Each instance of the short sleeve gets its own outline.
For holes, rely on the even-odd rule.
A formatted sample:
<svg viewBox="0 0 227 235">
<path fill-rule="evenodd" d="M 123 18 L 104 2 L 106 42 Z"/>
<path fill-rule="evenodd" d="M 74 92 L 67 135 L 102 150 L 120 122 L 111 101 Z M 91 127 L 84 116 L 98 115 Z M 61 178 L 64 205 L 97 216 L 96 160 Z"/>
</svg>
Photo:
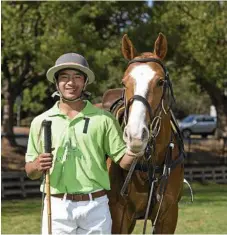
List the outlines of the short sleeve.
<svg viewBox="0 0 227 235">
<path fill-rule="evenodd" d="M 41 126 L 38 121 L 37 123 L 34 119 L 31 124 L 30 129 L 28 141 L 27 149 L 25 157 L 25 161 L 28 162 L 34 161 L 41 152 L 41 145 L 42 147 L 41 140 L 41 132 L 40 128 Z"/>
<path fill-rule="evenodd" d="M 107 155 L 115 162 L 119 161 L 122 158 L 126 151 L 126 147 L 125 143 L 123 139 L 123 133 L 121 128 L 118 122 L 115 118 L 115 117 L 110 114 L 109 113 L 106 117 L 105 124 L 104 144 L 104 148 Z"/>
</svg>

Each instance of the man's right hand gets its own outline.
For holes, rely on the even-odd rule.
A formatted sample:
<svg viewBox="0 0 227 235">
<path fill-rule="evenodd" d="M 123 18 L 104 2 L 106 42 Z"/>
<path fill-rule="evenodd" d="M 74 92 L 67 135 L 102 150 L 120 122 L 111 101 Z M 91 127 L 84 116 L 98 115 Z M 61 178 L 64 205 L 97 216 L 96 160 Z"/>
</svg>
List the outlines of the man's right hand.
<svg viewBox="0 0 227 235">
<path fill-rule="evenodd" d="M 53 158 L 52 154 L 48 153 L 43 153 L 39 155 L 34 162 L 35 166 L 38 171 L 43 173 L 44 172 L 47 170 L 49 170 L 52 166 L 52 158 Z"/>
<path fill-rule="evenodd" d="M 43 173 L 44 173 L 52 167 L 52 161 L 53 157 L 52 154 L 48 153 L 43 153 L 39 155 L 38 156 L 33 162 L 27 162 L 25 165 L 25 170 L 27 174 L 30 179 L 37 179 L 41 177 Z"/>
</svg>

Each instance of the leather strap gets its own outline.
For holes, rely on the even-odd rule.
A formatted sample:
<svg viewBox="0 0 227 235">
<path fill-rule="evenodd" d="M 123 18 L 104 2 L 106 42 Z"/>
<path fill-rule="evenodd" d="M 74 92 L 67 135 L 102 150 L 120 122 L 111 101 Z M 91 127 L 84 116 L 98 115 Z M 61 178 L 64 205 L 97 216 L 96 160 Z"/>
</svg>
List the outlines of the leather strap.
<svg viewBox="0 0 227 235">
<path fill-rule="evenodd" d="M 89 201 L 90 199 L 89 194 L 66 194 L 66 198 L 67 200 L 78 201 Z M 93 192 L 95 193 L 90 193 L 90 194 L 92 198 L 93 199 L 101 197 L 105 195 L 106 195 L 106 191 L 104 190 L 100 190 L 102 191 Z M 65 194 L 55 194 L 51 195 L 51 196 L 64 199 L 63 198 Z"/>
</svg>

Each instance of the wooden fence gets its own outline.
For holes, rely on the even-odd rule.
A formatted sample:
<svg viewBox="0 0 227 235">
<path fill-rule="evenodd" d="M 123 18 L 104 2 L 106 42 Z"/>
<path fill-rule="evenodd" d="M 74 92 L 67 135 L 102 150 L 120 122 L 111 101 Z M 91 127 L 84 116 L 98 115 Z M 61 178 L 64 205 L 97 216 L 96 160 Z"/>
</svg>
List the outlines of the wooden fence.
<svg viewBox="0 0 227 235">
<path fill-rule="evenodd" d="M 1 175 L 2 180 L 1 181 L 1 197 L 3 198 L 7 198 L 10 196 L 20 196 L 25 197 L 36 194 L 36 195 L 41 194 L 40 191 L 40 180 L 30 180 L 26 175 L 24 172 L 2 172 Z"/>
<path fill-rule="evenodd" d="M 205 167 L 195 167 L 185 168 L 185 178 L 191 182 L 200 180 L 201 181 L 212 181 L 218 183 L 227 183 L 227 166 L 216 166 L 210 167 L 212 166 L 207 167 L 203 166 Z"/>
<path fill-rule="evenodd" d="M 37 195 L 41 195 L 40 190 L 40 180 L 31 180 L 27 177 L 25 173 L 21 172 L 2 172 L 1 193 L 1 197 L 4 198 L 8 198 L 12 196 L 16 196 L 25 197 L 31 196 L 35 194 Z M 227 183 L 227 166 L 219 166 L 207 167 L 203 166 L 205 167 L 195 167 L 185 168 L 185 177 L 188 181 L 192 182 L 193 181 L 212 181 L 218 183 Z"/>
</svg>

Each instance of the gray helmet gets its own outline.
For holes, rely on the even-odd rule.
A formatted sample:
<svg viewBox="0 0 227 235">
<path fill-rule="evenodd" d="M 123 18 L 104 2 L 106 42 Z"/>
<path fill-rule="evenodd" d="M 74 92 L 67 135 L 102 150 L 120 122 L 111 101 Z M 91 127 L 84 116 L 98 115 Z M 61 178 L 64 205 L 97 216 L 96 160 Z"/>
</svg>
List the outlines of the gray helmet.
<svg viewBox="0 0 227 235">
<path fill-rule="evenodd" d="M 61 70 L 66 69 L 74 69 L 82 71 L 83 73 L 87 75 L 88 83 L 86 84 L 90 84 L 95 81 L 95 76 L 93 72 L 89 69 L 89 66 L 87 60 L 82 56 L 78 54 L 74 53 L 68 53 L 59 57 L 56 61 L 55 66 L 52 67 L 48 70 L 46 75 L 48 80 L 53 83 L 54 83 L 55 78 L 55 74 Z"/>
</svg>

